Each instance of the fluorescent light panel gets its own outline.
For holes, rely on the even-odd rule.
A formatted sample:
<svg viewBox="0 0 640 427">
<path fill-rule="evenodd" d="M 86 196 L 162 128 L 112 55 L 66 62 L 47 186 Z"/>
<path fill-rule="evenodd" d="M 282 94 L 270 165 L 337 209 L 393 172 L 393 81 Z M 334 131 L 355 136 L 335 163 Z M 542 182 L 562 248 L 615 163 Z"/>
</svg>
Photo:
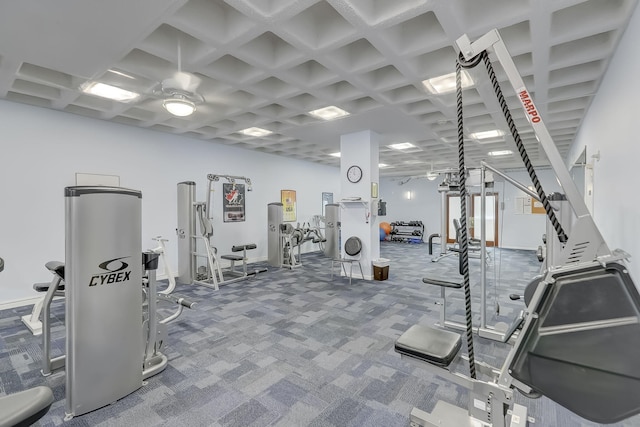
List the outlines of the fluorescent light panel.
<svg viewBox="0 0 640 427">
<path fill-rule="evenodd" d="M 85 93 L 121 102 L 125 102 L 132 101 L 140 97 L 140 94 L 100 82 L 88 82 L 81 87 L 81 90 Z"/>
<path fill-rule="evenodd" d="M 422 81 L 423 86 L 430 92 L 437 95 L 454 91 L 456 88 L 456 76 L 455 72 Z M 466 70 L 462 70 L 461 75 L 461 83 L 463 88 L 472 87 L 474 83 L 471 77 Z"/>
<path fill-rule="evenodd" d="M 498 150 L 494 151 L 488 152 L 488 155 L 493 156 L 502 156 L 509 155 L 513 154 L 513 151 L 509 150 Z"/>
<path fill-rule="evenodd" d="M 349 115 L 350 113 L 338 107 L 334 106 L 328 106 L 323 108 L 307 112 L 308 114 L 317 118 L 324 120 L 331 120 Z"/>
<path fill-rule="evenodd" d="M 341 153 L 339 152 L 333 152 L 335 153 L 331 153 L 328 155 L 339 158 L 341 157 Z"/>
<path fill-rule="evenodd" d="M 415 147 L 415 145 L 409 142 L 405 142 L 401 143 L 398 143 L 389 145 L 388 147 L 394 149 L 399 150 L 403 150 Z"/>
<path fill-rule="evenodd" d="M 239 133 L 249 136 L 260 137 L 269 135 L 273 133 L 272 131 L 257 127 L 251 127 L 239 131 Z"/>
<path fill-rule="evenodd" d="M 380 163 L 378 165 L 379 168 L 385 168 L 389 166 L 388 164 Z"/>
<path fill-rule="evenodd" d="M 474 139 L 479 140 L 496 138 L 504 136 L 504 132 L 498 129 L 493 129 L 495 130 L 484 131 L 471 133 L 469 136 Z"/>
</svg>

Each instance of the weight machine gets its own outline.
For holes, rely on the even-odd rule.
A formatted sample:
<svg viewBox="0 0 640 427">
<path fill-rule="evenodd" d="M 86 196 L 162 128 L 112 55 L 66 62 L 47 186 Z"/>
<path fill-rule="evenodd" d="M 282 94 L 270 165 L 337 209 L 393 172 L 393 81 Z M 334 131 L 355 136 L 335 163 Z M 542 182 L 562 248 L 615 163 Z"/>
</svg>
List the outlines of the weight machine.
<svg viewBox="0 0 640 427">
<path fill-rule="evenodd" d="M 545 396 L 582 417 L 598 423 L 613 423 L 640 413 L 640 374 L 637 369 L 637 361 L 640 357 L 640 295 L 624 264 L 630 255 L 621 250 L 609 250 L 570 175 L 497 30 L 493 30 L 471 43 L 466 34 L 455 42 L 461 54 L 456 67 L 460 172 L 464 172 L 464 144 L 463 140 L 461 66 L 471 67 L 484 62 L 513 137 L 555 234 L 561 244 L 560 252 L 548 259 L 546 271 L 540 279 L 532 282 L 529 302 L 511 329 L 520 333 L 501 368 L 497 369 L 475 360 L 468 262 L 468 242 L 464 223 L 461 244 L 460 270 L 465 297 L 467 354 L 469 376 L 452 371 L 451 367 L 461 352 L 462 336 L 454 332 L 417 325 L 413 326 L 397 339 L 395 349 L 401 355 L 468 389 L 471 393 L 467 410 L 442 402 L 437 403 L 431 414 L 414 407 L 411 413 L 411 425 L 437 427 L 469 425 L 501 426 L 525 426 L 529 421 L 526 408 L 513 402 L 513 390 L 517 389 L 529 397 Z M 554 171 L 576 218 L 569 235 L 555 212 L 533 169 L 492 67 L 487 49 L 491 49 L 501 64 Z M 423 279 L 435 285 L 448 286 L 453 282 L 431 279 Z M 465 222 L 466 206 L 463 200 L 461 217 Z M 488 376 L 489 380 L 478 379 L 478 373 Z M 460 187 L 463 195 L 466 191 L 463 179 Z"/>
<path fill-rule="evenodd" d="M 115 187 L 98 187 L 78 186 L 65 188 L 65 263 L 49 262 L 46 266 L 55 275 L 44 298 L 42 335 L 43 341 L 43 375 L 48 375 L 58 368 L 66 367 L 66 389 L 65 420 L 94 410 L 116 401 L 141 387 L 145 379 L 164 370 L 169 361 L 162 352 L 167 340 L 166 324 L 180 316 L 184 307 L 191 308 L 194 304 L 181 298 L 157 292 L 155 274 L 160 254 L 153 251 L 141 252 L 141 195 L 139 191 Z M 52 332 L 51 303 L 54 296 L 65 296 L 65 354 L 51 358 Z M 157 298 L 179 305 L 172 315 L 162 319 L 157 312 Z M 100 385 L 96 386 L 96 378 L 100 379 Z"/>
<path fill-rule="evenodd" d="M 161 257 L 165 274 L 167 277 L 169 285 L 159 293 L 166 295 L 170 295 L 175 289 L 176 285 L 176 280 L 167 260 L 165 243 L 169 239 L 165 239 L 161 236 L 157 236 L 151 240 L 158 242 L 158 246 L 150 250 Z M 43 323 L 40 319 L 46 299 L 46 294 L 34 304 L 31 314 L 20 317 L 23 322 L 35 337 L 42 334 Z M 50 283 L 38 283 L 33 285 L 33 289 L 37 292 L 46 292 L 52 285 L 56 285 L 57 291 L 50 297 L 64 297 L 64 283 L 55 283 L 57 275 L 54 272 L 55 268 L 55 264 L 51 264 L 51 269 L 48 262 L 46 266 L 54 275 L 54 280 Z M 46 303 L 51 305 L 51 300 Z"/>
<path fill-rule="evenodd" d="M 216 248 L 212 243 L 214 231 L 211 217 L 212 205 L 212 199 L 211 195 L 214 191 L 214 183 L 222 179 L 232 184 L 234 192 L 239 181 L 245 183 L 248 191 L 252 191 L 252 184 L 249 178 L 242 176 L 207 174 L 208 185 L 205 202 L 196 202 L 196 184 L 192 181 L 178 182 L 177 195 L 178 207 L 177 216 L 178 226 L 176 230 L 178 238 L 178 282 L 188 284 L 197 284 L 218 290 L 220 285 L 248 279 L 268 270 L 261 269 L 248 272 L 246 251 L 257 247 L 254 243 L 232 246 L 233 253 L 242 252 L 242 256 L 233 254 L 219 256 Z M 234 278 L 225 278 L 218 258 L 229 260 L 231 265 L 228 273 Z M 235 265 L 236 261 L 242 261 L 242 272 L 235 271 Z M 240 212 L 232 212 L 233 215 L 240 215 Z"/>
</svg>

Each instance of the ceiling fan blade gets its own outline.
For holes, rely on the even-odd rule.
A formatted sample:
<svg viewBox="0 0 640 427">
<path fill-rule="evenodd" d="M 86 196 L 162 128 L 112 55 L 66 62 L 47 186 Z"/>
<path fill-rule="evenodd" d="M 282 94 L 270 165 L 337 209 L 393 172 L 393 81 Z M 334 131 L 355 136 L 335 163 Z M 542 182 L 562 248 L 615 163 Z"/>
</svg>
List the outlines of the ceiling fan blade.
<svg viewBox="0 0 640 427">
<path fill-rule="evenodd" d="M 163 80 L 162 84 L 164 88 L 172 88 L 179 89 L 183 91 L 191 92 L 195 92 L 201 81 L 200 78 L 190 73 L 182 71 L 178 71 L 170 78 Z"/>
</svg>

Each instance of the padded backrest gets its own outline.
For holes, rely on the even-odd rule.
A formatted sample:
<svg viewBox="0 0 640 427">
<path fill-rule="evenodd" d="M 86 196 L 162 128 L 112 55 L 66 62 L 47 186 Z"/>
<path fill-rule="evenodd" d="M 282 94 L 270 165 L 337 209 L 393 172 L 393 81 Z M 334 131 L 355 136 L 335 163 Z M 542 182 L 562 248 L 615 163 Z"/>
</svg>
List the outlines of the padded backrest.
<svg viewBox="0 0 640 427">
<path fill-rule="evenodd" d="M 361 252 L 362 248 L 362 243 L 360 239 L 358 237 L 352 236 L 346 240 L 344 247 L 345 249 L 345 253 L 350 256 L 355 256 L 359 254 Z"/>
</svg>

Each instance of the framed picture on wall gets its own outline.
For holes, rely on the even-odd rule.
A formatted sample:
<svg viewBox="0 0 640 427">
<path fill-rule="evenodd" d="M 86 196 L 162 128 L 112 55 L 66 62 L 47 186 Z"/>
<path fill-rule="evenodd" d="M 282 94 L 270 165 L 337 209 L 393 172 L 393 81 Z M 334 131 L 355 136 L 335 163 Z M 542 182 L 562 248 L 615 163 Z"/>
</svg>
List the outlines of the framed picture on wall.
<svg viewBox="0 0 640 427">
<path fill-rule="evenodd" d="M 281 202 L 283 206 L 283 222 L 289 222 L 296 221 L 296 190 L 281 190 Z"/>
<path fill-rule="evenodd" d="M 244 184 L 223 183 L 223 222 L 245 222 L 245 188 Z"/>
</svg>

